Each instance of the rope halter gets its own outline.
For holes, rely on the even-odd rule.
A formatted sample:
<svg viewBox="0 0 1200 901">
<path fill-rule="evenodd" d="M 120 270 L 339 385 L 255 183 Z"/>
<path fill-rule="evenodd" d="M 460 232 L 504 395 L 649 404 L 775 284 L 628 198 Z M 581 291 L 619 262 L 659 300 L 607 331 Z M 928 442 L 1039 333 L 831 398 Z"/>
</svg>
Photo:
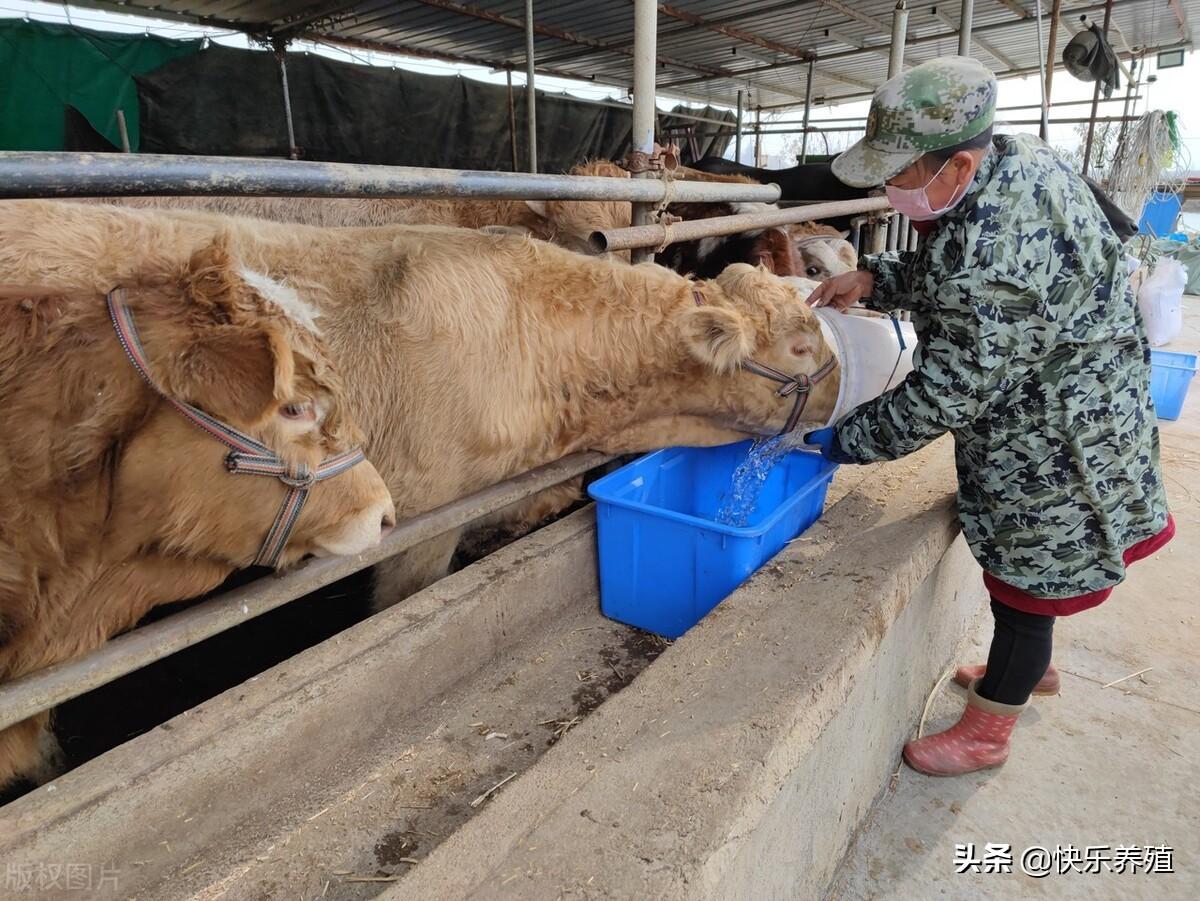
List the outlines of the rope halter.
<svg viewBox="0 0 1200 901">
<path fill-rule="evenodd" d="M 740 367 L 745 371 L 762 377 L 781 385 L 776 394 L 783 399 L 794 395 L 793 407 L 779 435 L 790 434 L 799 423 L 806 407 L 813 386 L 830 374 L 837 365 L 836 355 L 831 354 L 830 358 L 813 374 L 799 373 L 789 376 L 781 371 L 751 359 L 743 362 Z M 694 301 L 697 306 L 705 306 L 705 300 L 700 291 L 693 288 L 692 292 Z"/>
<path fill-rule="evenodd" d="M 229 473 L 272 477 L 280 480 L 287 487 L 287 493 L 252 565 L 276 567 L 314 484 L 338 476 L 366 459 L 360 447 L 326 458 L 314 470 L 303 464 L 289 464 L 268 447 L 197 408 L 168 396 L 153 377 L 130 310 L 126 304 L 124 288 L 116 287 L 107 296 L 107 307 L 117 337 L 136 371 L 154 391 L 183 417 L 230 449 L 224 462 Z"/>
</svg>

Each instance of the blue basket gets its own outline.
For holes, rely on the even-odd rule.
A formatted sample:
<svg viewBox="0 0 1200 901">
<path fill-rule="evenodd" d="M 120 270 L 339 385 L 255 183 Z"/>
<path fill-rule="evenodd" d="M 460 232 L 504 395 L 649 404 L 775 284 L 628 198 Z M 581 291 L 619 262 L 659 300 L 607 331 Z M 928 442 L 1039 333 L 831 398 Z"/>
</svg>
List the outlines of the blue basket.
<svg viewBox="0 0 1200 901">
<path fill-rule="evenodd" d="M 1198 355 L 1151 350 L 1151 381 L 1150 390 L 1158 418 L 1164 420 L 1177 420 L 1181 414 L 1191 380 L 1197 372 Z"/>
<path fill-rule="evenodd" d="M 672 448 L 648 454 L 590 485 L 589 494 L 596 500 L 602 612 L 608 617 L 672 639 L 682 635 L 792 539 L 817 520 L 823 511 L 827 490 L 837 466 L 810 452 L 794 451 L 778 462 L 763 486 L 758 505 L 745 527 L 724 526 L 713 520 L 731 486 L 734 469 L 747 456 L 751 441 L 714 448 Z"/>
</svg>

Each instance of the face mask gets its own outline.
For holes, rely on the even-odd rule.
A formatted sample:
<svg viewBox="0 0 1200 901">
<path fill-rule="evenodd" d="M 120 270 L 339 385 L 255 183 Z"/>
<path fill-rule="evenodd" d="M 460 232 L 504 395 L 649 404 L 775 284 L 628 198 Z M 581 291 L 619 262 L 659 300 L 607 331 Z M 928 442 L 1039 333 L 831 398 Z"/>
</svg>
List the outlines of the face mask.
<svg viewBox="0 0 1200 901">
<path fill-rule="evenodd" d="M 952 196 L 951 202 L 939 210 L 933 210 L 930 205 L 926 190 L 948 165 L 949 158 L 936 173 L 921 188 L 904 189 L 885 184 L 886 194 L 894 209 L 911 220 L 923 222 L 938 218 L 955 207 L 965 195 L 965 191 L 957 197 Z"/>
</svg>

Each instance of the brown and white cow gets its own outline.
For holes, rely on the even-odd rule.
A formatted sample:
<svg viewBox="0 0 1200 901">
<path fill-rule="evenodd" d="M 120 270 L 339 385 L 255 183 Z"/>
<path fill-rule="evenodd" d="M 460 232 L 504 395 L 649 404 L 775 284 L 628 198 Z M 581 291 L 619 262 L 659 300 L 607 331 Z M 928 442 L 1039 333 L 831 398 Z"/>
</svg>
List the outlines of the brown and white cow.
<svg viewBox="0 0 1200 901">
<path fill-rule="evenodd" d="M 312 228 L 181 211 L 147 211 L 49 201 L 0 203 L 0 221 L 21 225 L 21 233 L 0 256 L 0 280 L 52 275 L 64 285 L 103 286 L 127 278 L 148 253 L 183 260 L 221 235 L 244 264 L 290 286 L 317 305 L 323 335 L 344 377 L 351 409 L 367 434 L 367 451 L 385 478 L 401 517 L 414 515 L 579 449 L 635 453 L 674 444 L 713 445 L 778 431 L 792 409 L 792 398 L 777 395 L 778 385 L 740 368 L 750 358 L 787 373 L 813 373 L 833 356 L 802 291 L 757 267 L 735 264 L 713 280 L 693 281 L 655 264 L 631 265 L 582 255 L 521 236 L 432 227 Z M 444 574 L 459 536 L 449 534 L 396 562 L 381 594 L 395 600 Z M 837 369 L 813 389 L 804 420 L 823 424 L 837 400 Z"/>
<path fill-rule="evenodd" d="M 229 448 L 185 418 L 171 401 L 193 405 L 258 442 L 289 464 L 312 465 L 362 444 L 363 436 L 343 396 L 343 386 L 322 340 L 312 331 L 311 314 L 291 289 L 236 263 L 212 231 L 181 256 L 159 254 L 153 242 L 132 249 L 95 226 L 48 233 L 18 208 L 0 205 L 0 473 L 6 497 L 0 507 L 0 684 L 84 653 L 134 625 L 152 606 L 204 594 L 255 559 L 288 490 L 277 478 L 232 474 L 225 469 Z M 372 465 L 361 463 L 313 486 L 277 565 L 286 566 L 306 555 L 356 553 L 376 543 L 395 515 L 388 489 Z M 43 779 L 53 774 L 55 746 L 43 713 L 0 731 L 0 788 L 17 778 Z M 135 370 L 111 322 L 105 292 L 121 284 L 160 395 Z M 43 241 L 58 248 L 57 257 L 122 260 L 120 279 L 56 269 L 56 260 L 39 256 Z"/>
</svg>

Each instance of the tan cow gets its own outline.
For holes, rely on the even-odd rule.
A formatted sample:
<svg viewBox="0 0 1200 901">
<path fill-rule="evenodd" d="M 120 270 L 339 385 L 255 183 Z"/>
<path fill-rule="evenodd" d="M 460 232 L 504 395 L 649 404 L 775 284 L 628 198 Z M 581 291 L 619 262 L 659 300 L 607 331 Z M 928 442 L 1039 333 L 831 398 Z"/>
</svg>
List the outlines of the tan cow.
<svg viewBox="0 0 1200 901">
<path fill-rule="evenodd" d="M 126 279 L 148 253 L 182 260 L 222 235 L 243 263 L 287 284 L 318 306 L 322 331 L 343 375 L 352 409 L 367 433 L 367 449 L 392 491 L 400 517 L 408 517 L 579 449 L 632 452 L 679 444 L 713 445 L 780 430 L 792 407 L 792 397 L 779 397 L 776 384 L 739 368 L 751 358 L 787 373 L 813 373 L 833 356 L 799 290 L 760 269 L 739 263 L 710 281 L 692 281 L 652 263 L 634 266 L 584 256 L 525 237 L 440 228 L 317 229 L 184 211 L 156 212 L 55 202 L 19 201 L 0 205 L 0 219 L 21 235 L 0 248 L 0 279 L 54 275 L 63 285 L 101 287 Z M 395 600 L 443 575 L 458 538 L 451 534 L 407 555 L 384 581 L 383 600 Z M 804 420 L 824 423 L 837 400 L 837 369 L 815 386 Z"/>
<path fill-rule="evenodd" d="M 190 403 L 270 449 L 282 462 L 313 465 L 362 444 L 363 436 L 348 410 L 340 380 L 321 339 L 311 330 L 311 314 L 293 292 L 258 272 L 235 265 L 212 232 L 182 256 L 163 256 L 147 243 L 134 252 L 107 243 L 102 229 L 43 232 L 17 208 L 0 205 L 0 472 L 6 497 L 0 507 L 0 684 L 95 648 L 159 604 L 201 595 L 255 560 L 288 489 L 278 478 L 232 474 L 225 467 L 231 449 L 187 419 L 171 403 Z M 369 463 L 361 463 L 313 486 L 277 565 L 286 566 L 308 554 L 356 553 L 379 541 L 382 527 L 394 522 L 394 508 L 382 479 Z M 43 779 L 53 774 L 55 746 L 44 713 L 0 731 L 0 788 L 17 778 Z M 104 295 L 120 284 L 160 394 L 141 378 L 118 338 Z M 122 258 L 119 280 L 55 270 L 56 261 L 38 254 L 44 241 L 79 259 Z"/>
</svg>

